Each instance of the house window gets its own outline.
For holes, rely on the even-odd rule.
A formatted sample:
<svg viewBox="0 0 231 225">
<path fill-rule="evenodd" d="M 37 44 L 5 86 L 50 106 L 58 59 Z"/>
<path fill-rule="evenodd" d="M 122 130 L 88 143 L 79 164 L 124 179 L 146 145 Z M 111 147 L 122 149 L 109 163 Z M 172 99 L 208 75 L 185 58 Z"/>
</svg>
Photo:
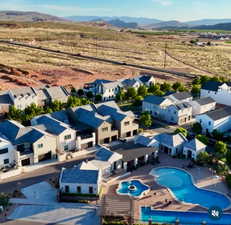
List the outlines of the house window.
<svg viewBox="0 0 231 225">
<path fill-rule="evenodd" d="M 0 154 L 4 154 L 8 153 L 8 148 L 5 148 L 0 150 Z"/>
<path fill-rule="evenodd" d="M 77 193 L 81 193 L 81 186 L 77 186 Z"/>
<path fill-rule="evenodd" d="M 68 151 L 68 145 L 65 145 L 64 148 L 65 151 Z"/>
<path fill-rule="evenodd" d="M 211 121 L 210 120 L 208 124 L 209 124 L 210 127 L 211 125 Z"/>
<path fill-rule="evenodd" d="M 4 164 L 9 164 L 9 159 L 4 159 Z"/>
<path fill-rule="evenodd" d="M 68 193 L 70 192 L 70 189 L 68 185 L 65 185 L 65 192 Z"/>
<path fill-rule="evenodd" d="M 107 132 L 108 131 L 108 127 L 104 127 L 106 128 L 102 128 L 103 133 L 104 132 Z"/>
<path fill-rule="evenodd" d="M 64 140 L 68 140 L 71 139 L 71 135 L 65 135 L 64 138 Z"/>
<path fill-rule="evenodd" d="M 130 122 L 131 121 L 128 121 L 124 123 L 125 126 L 129 126 Z"/>
<path fill-rule="evenodd" d="M 43 146 L 42 142 L 41 144 L 38 144 L 38 148 L 42 148 Z"/>
<path fill-rule="evenodd" d="M 91 185 L 89 188 L 89 194 L 93 194 L 93 187 Z"/>
</svg>

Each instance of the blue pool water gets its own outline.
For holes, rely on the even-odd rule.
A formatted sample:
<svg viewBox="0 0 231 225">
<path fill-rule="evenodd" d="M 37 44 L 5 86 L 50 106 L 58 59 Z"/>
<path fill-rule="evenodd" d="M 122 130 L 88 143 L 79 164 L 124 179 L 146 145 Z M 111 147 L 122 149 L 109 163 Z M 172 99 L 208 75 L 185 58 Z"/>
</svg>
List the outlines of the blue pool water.
<svg viewBox="0 0 231 225">
<path fill-rule="evenodd" d="M 224 195 L 217 192 L 210 191 L 203 189 L 197 188 L 193 183 L 191 175 L 184 171 L 179 169 L 173 168 L 157 168 L 152 171 L 152 174 L 155 178 L 156 182 L 162 186 L 169 188 L 175 197 L 180 201 L 187 203 L 197 204 L 203 206 L 201 207 L 210 208 L 214 206 L 220 207 L 221 209 L 225 209 L 229 207 L 231 203 L 229 199 Z M 231 224 L 231 219 L 230 222 Z"/>
<path fill-rule="evenodd" d="M 129 195 L 134 197 L 138 197 L 142 195 L 145 191 L 149 190 L 149 187 L 143 184 L 141 181 L 137 180 L 132 180 L 130 181 L 125 181 L 120 183 L 118 189 L 117 188 L 117 193 L 123 195 Z"/>
<path fill-rule="evenodd" d="M 177 219 L 180 221 L 180 224 L 187 224 L 200 225 L 205 220 L 207 225 L 230 225 L 231 223 L 231 214 L 223 214 L 221 218 L 218 220 L 211 219 L 208 213 L 196 212 L 187 212 L 167 211 L 153 210 L 152 211 L 150 207 L 142 207 L 141 210 L 141 219 L 143 222 L 147 222 L 151 219 L 153 222 L 168 223 L 175 223 Z"/>
</svg>

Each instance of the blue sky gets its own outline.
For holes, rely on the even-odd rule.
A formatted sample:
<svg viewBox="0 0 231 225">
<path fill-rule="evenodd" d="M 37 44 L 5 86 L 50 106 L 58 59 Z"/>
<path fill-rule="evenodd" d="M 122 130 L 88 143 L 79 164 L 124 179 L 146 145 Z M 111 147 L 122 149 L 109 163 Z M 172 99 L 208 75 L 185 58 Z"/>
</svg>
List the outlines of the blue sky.
<svg viewBox="0 0 231 225">
<path fill-rule="evenodd" d="M 51 14 L 59 16 L 85 15 L 108 16 L 131 16 L 155 18 L 165 20 L 175 20 L 185 21 L 206 18 L 231 18 L 231 0 L 1 0 L 0 10 L 12 10 L 37 11 Z"/>
</svg>

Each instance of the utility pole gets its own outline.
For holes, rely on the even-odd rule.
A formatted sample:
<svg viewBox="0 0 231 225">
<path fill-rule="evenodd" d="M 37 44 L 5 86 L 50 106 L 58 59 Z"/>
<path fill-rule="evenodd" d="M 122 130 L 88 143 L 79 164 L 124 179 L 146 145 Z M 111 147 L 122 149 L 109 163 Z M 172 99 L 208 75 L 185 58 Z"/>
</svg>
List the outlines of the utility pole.
<svg viewBox="0 0 231 225">
<path fill-rule="evenodd" d="M 167 62 L 167 42 L 165 42 L 165 46 L 164 55 L 164 70 L 166 68 Z"/>
</svg>

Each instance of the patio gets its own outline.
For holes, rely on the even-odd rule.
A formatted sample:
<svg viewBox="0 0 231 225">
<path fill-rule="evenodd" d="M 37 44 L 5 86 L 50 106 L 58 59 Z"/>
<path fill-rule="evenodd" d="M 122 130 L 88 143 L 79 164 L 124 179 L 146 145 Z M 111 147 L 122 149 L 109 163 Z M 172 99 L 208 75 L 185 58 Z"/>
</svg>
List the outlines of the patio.
<svg viewBox="0 0 231 225">
<path fill-rule="evenodd" d="M 172 210 L 181 211 L 206 211 L 205 209 L 199 206 L 191 204 L 183 204 L 175 200 L 170 193 L 166 188 L 162 187 L 155 182 L 153 176 L 149 175 L 149 173 L 153 168 L 162 167 L 174 167 L 181 168 L 186 165 L 190 164 L 190 161 L 183 159 L 172 158 L 166 154 L 162 153 L 159 156 L 160 164 L 152 165 L 147 165 L 134 171 L 128 176 L 111 182 L 105 185 L 105 194 L 108 200 L 108 205 L 110 205 L 110 201 L 116 202 L 117 201 L 120 206 L 124 201 L 124 207 L 125 209 L 125 202 L 127 202 L 127 213 L 131 214 L 131 211 L 133 211 L 134 217 L 137 221 L 139 219 L 140 209 L 141 206 L 150 206 L 156 209 Z M 192 175 L 197 186 L 203 188 L 224 193 L 225 194 L 230 193 L 226 185 L 221 178 L 213 175 L 211 171 L 207 168 L 195 166 L 194 168 L 188 169 L 186 166 L 185 169 Z M 128 196 L 122 196 L 117 194 L 116 191 L 118 184 L 122 181 L 130 180 L 133 179 L 139 179 L 145 184 L 151 187 L 151 191 L 145 196 L 139 199 L 133 199 Z M 118 210 L 114 207 L 111 208 L 111 213 L 120 215 L 118 206 Z M 107 210 L 107 213 L 110 212 L 110 207 Z M 124 209 L 124 213 L 126 210 Z"/>
</svg>

